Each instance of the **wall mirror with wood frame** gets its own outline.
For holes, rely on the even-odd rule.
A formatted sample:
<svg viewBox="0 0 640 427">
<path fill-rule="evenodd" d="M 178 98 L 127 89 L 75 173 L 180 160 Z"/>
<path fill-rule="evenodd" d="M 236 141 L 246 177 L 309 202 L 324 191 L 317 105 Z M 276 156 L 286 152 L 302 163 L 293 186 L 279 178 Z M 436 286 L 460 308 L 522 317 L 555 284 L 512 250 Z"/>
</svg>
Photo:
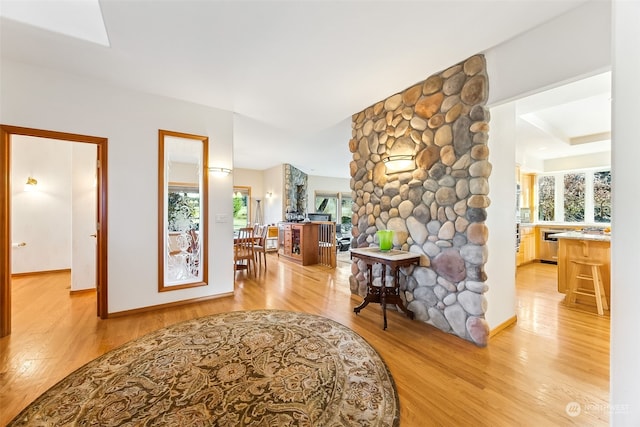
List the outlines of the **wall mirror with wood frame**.
<svg viewBox="0 0 640 427">
<path fill-rule="evenodd" d="M 159 172 L 158 217 L 159 229 L 158 238 L 159 292 L 207 285 L 207 177 L 208 137 L 164 130 L 159 130 Z"/>
</svg>

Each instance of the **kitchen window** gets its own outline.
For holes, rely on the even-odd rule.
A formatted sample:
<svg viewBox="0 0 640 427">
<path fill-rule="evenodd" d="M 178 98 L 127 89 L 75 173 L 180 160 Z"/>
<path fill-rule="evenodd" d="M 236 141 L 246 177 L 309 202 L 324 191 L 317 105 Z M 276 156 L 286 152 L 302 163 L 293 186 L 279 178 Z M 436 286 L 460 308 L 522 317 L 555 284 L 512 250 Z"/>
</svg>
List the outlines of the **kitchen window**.
<svg viewBox="0 0 640 427">
<path fill-rule="evenodd" d="M 539 207 L 538 214 L 539 221 L 544 222 L 600 223 L 607 224 L 611 222 L 611 170 L 588 170 L 538 175 L 536 192 L 537 202 Z"/>
</svg>

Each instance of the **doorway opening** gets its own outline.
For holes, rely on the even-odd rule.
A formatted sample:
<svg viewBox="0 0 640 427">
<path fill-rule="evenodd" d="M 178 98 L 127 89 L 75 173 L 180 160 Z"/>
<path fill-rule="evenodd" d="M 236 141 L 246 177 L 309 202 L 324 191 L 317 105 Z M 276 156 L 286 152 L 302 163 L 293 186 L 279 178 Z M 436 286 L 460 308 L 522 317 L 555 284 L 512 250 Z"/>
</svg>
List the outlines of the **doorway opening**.
<svg viewBox="0 0 640 427">
<path fill-rule="evenodd" d="M 11 257 L 12 245 L 11 211 L 12 201 L 11 163 L 12 137 L 21 136 L 67 141 L 77 143 L 92 144 L 96 147 L 97 157 L 95 182 L 96 206 L 96 222 L 95 226 L 96 254 L 95 282 L 96 292 L 96 308 L 97 316 L 103 319 L 108 318 L 107 250 L 107 142 L 106 138 L 35 129 L 4 125 L 0 125 L 0 314 L 0 337 L 11 334 L 11 283 L 12 261 Z"/>
</svg>

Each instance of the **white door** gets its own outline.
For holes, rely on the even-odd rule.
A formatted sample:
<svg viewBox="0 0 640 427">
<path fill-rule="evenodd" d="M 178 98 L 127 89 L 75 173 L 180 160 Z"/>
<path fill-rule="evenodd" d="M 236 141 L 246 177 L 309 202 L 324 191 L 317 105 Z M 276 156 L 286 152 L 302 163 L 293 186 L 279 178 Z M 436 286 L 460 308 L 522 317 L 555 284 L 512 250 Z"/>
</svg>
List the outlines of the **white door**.
<svg viewBox="0 0 640 427">
<path fill-rule="evenodd" d="M 96 176 L 97 148 L 95 144 L 74 143 L 72 151 L 73 160 L 72 197 L 72 264 L 71 291 L 76 291 L 96 288 L 96 228 L 97 218 L 96 214 L 97 198 Z"/>
</svg>

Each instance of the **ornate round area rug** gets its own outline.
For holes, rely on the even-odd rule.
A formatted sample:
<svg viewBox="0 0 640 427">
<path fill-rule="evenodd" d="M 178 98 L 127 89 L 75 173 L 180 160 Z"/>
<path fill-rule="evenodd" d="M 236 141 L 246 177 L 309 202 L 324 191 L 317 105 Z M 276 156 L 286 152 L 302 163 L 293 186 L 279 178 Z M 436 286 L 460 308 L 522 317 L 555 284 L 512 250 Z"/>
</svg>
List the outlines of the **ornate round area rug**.
<svg viewBox="0 0 640 427">
<path fill-rule="evenodd" d="M 75 371 L 43 394 L 12 421 L 11 426 L 27 425 L 120 426 L 125 425 L 222 426 L 399 426 L 399 408 L 397 395 L 391 374 L 377 352 L 361 337 L 346 327 L 329 319 L 309 314 L 274 310 L 259 310 L 225 313 L 184 322 L 157 331 L 109 352 Z"/>
</svg>

